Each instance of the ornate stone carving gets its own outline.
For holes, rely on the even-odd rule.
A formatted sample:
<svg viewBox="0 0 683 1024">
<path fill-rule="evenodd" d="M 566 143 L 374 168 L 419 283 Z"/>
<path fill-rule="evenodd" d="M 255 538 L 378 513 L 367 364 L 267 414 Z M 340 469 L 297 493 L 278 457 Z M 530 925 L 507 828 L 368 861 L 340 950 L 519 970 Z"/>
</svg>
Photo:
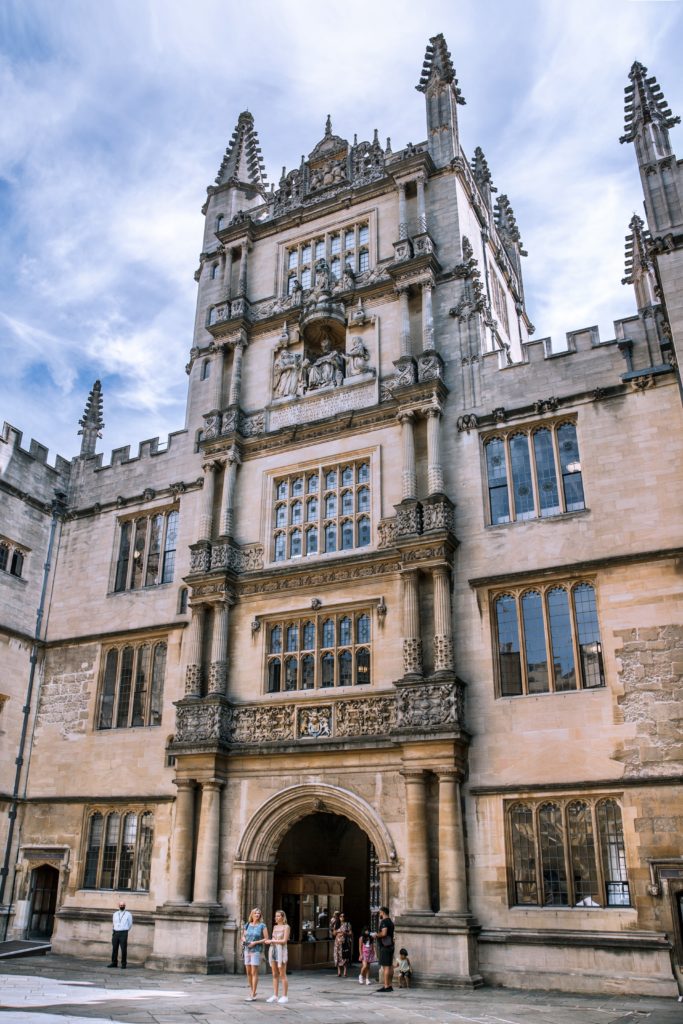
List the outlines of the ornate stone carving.
<svg viewBox="0 0 683 1024">
<path fill-rule="evenodd" d="M 413 237 L 412 241 L 415 257 L 436 253 L 436 246 L 428 233 L 423 233 Z"/>
<path fill-rule="evenodd" d="M 199 701 L 190 705 L 184 704 L 177 706 L 176 717 L 175 744 L 229 741 L 230 709 L 215 701 L 205 703 Z"/>
<path fill-rule="evenodd" d="M 222 414 L 220 413 L 212 413 L 204 416 L 205 427 L 204 428 L 204 440 L 209 440 L 217 437 L 220 435 L 222 428 Z"/>
<path fill-rule="evenodd" d="M 466 414 L 459 417 L 456 423 L 456 427 L 459 432 L 465 431 L 469 433 L 470 429 L 476 429 L 478 425 L 478 421 L 475 414 Z"/>
<path fill-rule="evenodd" d="M 281 741 L 294 739 L 294 705 L 275 705 L 273 706 L 251 706 L 234 708 L 232 718 L 231 740 L 236 743 L 253 743 L 257 744 L 267 741 Z"/>
<path fill-rule="evenodd" d="M 444 373 L 443 361 L 440 355 L 434 351 L 425 351 L 418 356 L 417 367 L 417 377 L 419 382 L 437 379 L 443 379 Z"/>
<path fill-rule="evenodd" d="M 207 542 L 202 541 L 190 546 L 190 572 L 208 572 L 211 566 L 211 545 Z"/>
<path fill-rule="evenodd" d="M 264 564 L 263 555 L 264 550 L 263 545 L 256 543 L 242 546 L 240 552 L 240 559 L 238 571 L 243 572 L 247 572 L 256 571 L 262 569 Z"/>
<path fill-rule="evenodd" d="M 186 667 L 185 682 L 185 691 L 186 695 L 191 696 L 199 695 L 201 691 L 201 665 L 189 665 Z"/>
<path fill-rule="evenodd" d="M 209 694 L 222 694 L 226 693 L 227 673 L 228 669 L 227 662 L 212 662 L 209 668 L 208 689 Z"/>
<path fill-rule="evenodd" d="M 537 414 L 541 414 L 547 412 L 555 412 L 559 406 L 559 401 L 556 397 L 552 396 L 544 400 L 539 400 L 534 403 L 534 409 Z"/>
<path fill-rule="evenodd" d="M 223 413 L 222 420 L 221 430 L 223 434 L 232 433 L 236 432 L 238 428 L 238 420 L 239 418 L 237 409 L 229 409 Z"/>
<path fill-rule="evenodd" d="M 492 417 L 496 423 L 502 423 L 506 422 L 507 417 L 507 413 L 504 407 L 497 407 L 492 410 Z"/>
<path fill-rule="evenodd" d="M 369 365 L 370 354 L 360 337 L 356 336 L 352 340 L 351 348 L 348 351 L 346 357 L 346 377 L 352 377 L 367 374 L 375 375 L 375 369 Z"/>
<path fill-rule="evenodd" d="M 396 506 L 396 536 L 397 538 L 419 534 L 422 532 L 422 505 L 418 502 L 407 502 Z"/>
<path fill-rule="evenodd" d="M 434 634 L 434 665 L 435 671 L 451 671 L 454 666 L 454 660 L 453 641 L 452 637 L 447 635 Z"/>
<path fill-rule="evenodd" d="M 378 545 L 379 549 L 394 546 L 398 535 L 396 518 L 392 517 L 380 520 L 378 527 L 379 540 Z"/>
<path fill-rule="evenodd" d="M 266 427 L 266 422 L 265 413 L 261 412 L 247 416 L 242 414 L 239 421 L 239 432 L 245 437 L 257 436 L 265 433 Z"/>
<path fill-rule="evenodd" d="M 405 687 L 400 690 L 397 699 L 397 729 L 407 729 L 429 730 L 443 726 L 457 726 L 463 724 L 463 698 L 462 687 L 457 683 L 446 683 L 442 684 L 429 684 Z"/>
<path fill-rule="evenodd" d="M 397 360 L 394 365 L 398 371 L 394 380 L 393 389 L 411 385 L 417 382 L 417 371 L 414 359 L 408 358 Z"/>
<path fill-rule="evenodd" d="M 404 262 L 411 259 L 413 254 L 412 245 L 410 240 L 406 238 L 393 243 L 394 251 L 394 258 L 395 262 Z"/>
<path fill-rule="evenodd" d="M 332 733 L 332 705 L 322 705 L 322 706 L 302 708 L 298 709 L 297 720 L 297 732 L 299 737 L 314 738 L 329 737 Z"/>
<path fill-rule="evenodd" d="M 425 500 L 422 511 L 423 515 L 423 532 L 428 532 L 434 530 L 446 530 L 450 532 L 454 532 L 454 509 L 452 504 L 449 499 L 445 498 L 440 500 Z"/>
<path fill-rule="evenodd" d="M 393 697 L 373 699 L 352 699 L 343 701 L 337 705 L 336 711 L 335 734 L 339 736 L 386 735 L 395 727 L 396 719 L 396 703 Z"/>
<path fill-rule="evenodd" d="M 298 401 L 286 403 L 269 411 L 269 429 L 273 431 L 283 427 L 325 418 L 344 412 L 371 406 L 376 403 L 377 385 L 375 380 L 363 381 L 352 383 L 342 388 L 335 385 L 328 387 L 321 386 Z"/>
<path fill-rule="evenodd" d="M 385 268 L 386 267 L 378 266 L 355 276 L 355 281 L 356 289 L 368 287 L 375 284 L 387 282 L 391 280 L 391 276 Z"/>
<path fill-rule="evenodd" d="M 404 675 L 422 675 L 422 640 L 419 638 L 403 638 L 403 651 Z"/>
</svg>

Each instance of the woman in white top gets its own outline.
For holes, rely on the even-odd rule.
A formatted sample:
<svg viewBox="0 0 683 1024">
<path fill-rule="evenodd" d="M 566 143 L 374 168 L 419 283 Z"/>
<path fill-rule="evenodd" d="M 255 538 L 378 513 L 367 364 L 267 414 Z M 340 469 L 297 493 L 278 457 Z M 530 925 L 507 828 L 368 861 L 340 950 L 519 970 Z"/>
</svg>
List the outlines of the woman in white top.
<svg viewBox="0 0 683 1024">
<path fill-rule="evenodd" d="M 284 911 L 278 909 L 275 913 L 275 921 L 271 939 L 265 941 L 269 948 L 269 960 L 272 972 L 273 982 L 273 994 L 266 1002 L 278 1002 L 285 1005 L 288 1001 L 288 988 L 287 969 L 288 953 L 287 946 L 290 936 L 290 929 Z M 279 997 L 279 984 L 282 980 L 283 995 Z"/>
</svg>

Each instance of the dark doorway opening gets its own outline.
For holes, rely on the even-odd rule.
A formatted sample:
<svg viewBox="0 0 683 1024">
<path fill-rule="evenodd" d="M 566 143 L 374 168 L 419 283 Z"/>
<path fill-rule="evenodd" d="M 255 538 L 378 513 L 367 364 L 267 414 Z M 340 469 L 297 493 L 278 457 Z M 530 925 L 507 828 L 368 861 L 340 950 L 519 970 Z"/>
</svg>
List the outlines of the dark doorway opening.
<svg viewBox="0 0 683 1024">
<path fill-rule="evenodd" d="M 298 821 L 284 837 L 279 848 L 275 867 L 274 898 L 288 905 L 293 940 L 300 937 L 304 942 L 310 930 L 306 927 L 312 919 L 315 926 L 329 917 L 334 909 L 342 909 L 353 928 L 355 960 L 359 934 L 365 925 L 376 926 L 379 897 L 379 876 L 376 852 L 366 833 L 347 817 L 326 812 L 317 812 Z M 317 878 L 324 877 L 340 879 L 344 895 L 336 898 L 331 895 L 326 899 L 324 895 L 309 900 L 306 906 L 291 896 L 285 897 L 278 894 L 291 890 L 287 883 L 292 877 L 308 876 Z M 319 927 L 316 932 L 318 942 L 325 941 Z M 307 888 L 312 892 L 317 886 L 313 884 Z M 330 894 L 338 887 L 330 885 Z M 324 883 L 317 888 L 325 888 Z"/>
<path fill-rule="evenodd" d="M 48 865 L 44 865 L 31 871 L 31 904 L 28 933 L 28 939 L 49 939 L 53 931 L 58 889 L 59 873 L 57 869 Z"/>
</svg>

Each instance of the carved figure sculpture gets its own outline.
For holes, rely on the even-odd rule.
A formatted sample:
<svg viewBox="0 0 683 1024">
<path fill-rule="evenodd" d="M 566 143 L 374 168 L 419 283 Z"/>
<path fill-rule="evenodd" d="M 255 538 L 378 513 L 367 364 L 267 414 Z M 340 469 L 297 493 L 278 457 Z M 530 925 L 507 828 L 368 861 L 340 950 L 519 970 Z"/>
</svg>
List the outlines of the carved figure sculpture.
<svg viewBox="0 0 683 1024">
<path fill-rule="evenodd" d="M 273 392 L 276 397 L 288 397 L 296 394 L 301 368 L 301 355 L 293 353 L 284 348 L 278 353 L 273 365 Z"/>
<path fill-rule="evenodd" d="M 348 377 L 374 372 L 369 366 L 369 352 L 360 337 L 357 336 L 352 339 L 352 345 L 346 356 L 347 366 L 346 372 Z"/>
<path fill-rule="evenodd" d="M 329 292 L 331 288 L 331 279 L 330 270 L 326 260 L 321 258 L 315 263 L 315 290 L 318 292 Z"/>
<path fill-rule="evenodd" d="M 330 337 L 324 337 L 321 344 L 322 352 L 321 356 L 308 366 L 307 381 L 308 390 L 314 390 L 318 388 L 329 386 L 339 386 L 343 383 L 344 373 L 344 356 L 334 348 Z"/>
</svg>

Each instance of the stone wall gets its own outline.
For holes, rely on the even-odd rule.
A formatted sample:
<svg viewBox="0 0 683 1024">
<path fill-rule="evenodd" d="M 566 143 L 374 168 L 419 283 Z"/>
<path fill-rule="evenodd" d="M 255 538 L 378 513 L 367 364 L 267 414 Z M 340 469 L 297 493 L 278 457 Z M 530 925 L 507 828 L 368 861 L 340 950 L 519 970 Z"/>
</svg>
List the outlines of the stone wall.
<svg viewBox="0 0 683 1024">
<path fill-rule="evenodd" d="M 45 664 L 45 675 L 37 712 L 36 729 L 37 735 L 43 726 L 57 726 L 64 737 L 85 732 L 88 720 L 89 701 L 95 684 L 95 664 L 97 653 L 97 644 L 61 648 L 49 652 Z"/>
<path fill-rule="evenodd" d="M 615 759 L 624 763 L 625 776 L 638 777 L 667 776 L 683 773 L 683 625 L 667 625 L 618 631 L 615 635 L 622 639 L 622 646 L 616 650 L 618 676 L 624 692 L 618 699 L 624 722 L 633 726 L 634 730 L 622 740 L 614 754 Z"/>
</svg>

